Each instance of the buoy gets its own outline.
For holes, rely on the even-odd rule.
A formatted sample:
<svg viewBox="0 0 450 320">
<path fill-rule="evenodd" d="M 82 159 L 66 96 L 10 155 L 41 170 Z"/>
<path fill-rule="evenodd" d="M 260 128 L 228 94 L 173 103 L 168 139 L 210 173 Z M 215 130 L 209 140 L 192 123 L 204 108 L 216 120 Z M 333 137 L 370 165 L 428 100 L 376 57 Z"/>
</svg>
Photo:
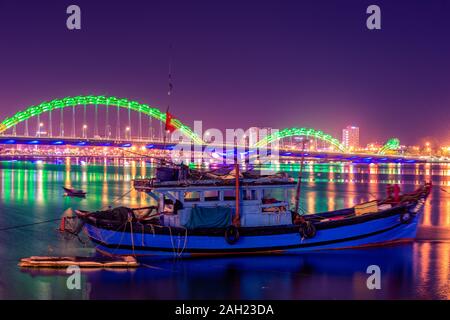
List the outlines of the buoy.
<svg viewBox="0 0 450 320">
<path fill-rule="evenodd" d="M 408 224 L 411 221 L 412 217 L 412 216 L 410 212 L 405 212 L 400 215 L 400 222 L 404 224 Z"/>
<path fill-rule="evenodd" d="M 231 225 L 227 227 L 225 231 L 225 239 L 228 244 L 232 245 L 236 243 L 239 239 L 239 232 L 237 227 L 233 225 Z"/>
<path fill-rule="evenodd" d="M 308 239 L 313 238 L 316 234 L 316 227 L 310 221 L 306 221 L 306 222 L 300 225 L 299 232 L 302 238 Z"/>
</svg>

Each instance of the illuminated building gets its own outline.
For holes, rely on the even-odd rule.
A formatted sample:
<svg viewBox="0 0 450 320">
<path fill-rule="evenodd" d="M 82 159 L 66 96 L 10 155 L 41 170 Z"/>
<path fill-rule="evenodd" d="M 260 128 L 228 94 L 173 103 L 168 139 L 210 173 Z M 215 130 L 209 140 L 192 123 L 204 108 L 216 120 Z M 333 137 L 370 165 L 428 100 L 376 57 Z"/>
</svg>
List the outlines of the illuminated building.
<svg viewBox="0 0 450 320">
<path fill-rule="evenodd" d="M 355 150 L 359 148 L 359 127 L 353 126 L 347 126 L 347 127 L 343 129 L 342 138 L 342 144 L 349 150 Z"/>
</svg>

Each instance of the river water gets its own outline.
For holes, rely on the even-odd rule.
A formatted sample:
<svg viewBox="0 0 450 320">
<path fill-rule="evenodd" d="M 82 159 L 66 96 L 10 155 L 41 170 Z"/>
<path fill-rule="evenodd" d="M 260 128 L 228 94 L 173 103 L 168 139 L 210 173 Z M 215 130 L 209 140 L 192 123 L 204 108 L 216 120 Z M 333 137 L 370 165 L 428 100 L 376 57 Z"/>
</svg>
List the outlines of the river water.
<svg viewBox="0 0 450 320">
<path fill-rule="evenodd" d="M 73 239 L 66 239 L 57 232 L 58 221 L 27 226 L 19 226 L 59 218 L 67 208 L 94 210 L 111 204 L 137 207 L 149 204 L 149 197 L 131 190 L 131 179 L 149 176 L 150 168 L 131 162 L 123 167 L 99 165 L 48 164 L 25 162 L 0 162 L 0 299 L 450 299 L 450 164 L 310 164 L 305 167 L 301 207 L 309 213 L 337 209 L 384 196 L 387 183 L 399 183 L 403 191 L 411 191 L 421 182 L 433 180 L 434 188 L 422 214 L 417 240 L 413 243 L 377 248 L 308 253 L 299 255 L 201 259 L 151 259 L 138 269 L 129 271 L 96 270 L 83 272 L 81 290 L 69 290 L 66 284 L 68 275 L 65 271 L 21 270 L 17 265 L 19 258 L 35 255 L 94 255 L 94 245 Z M 381 270 L 381 290 L 368 290 L 366 283 L 368 276 L 366 270 L 369 265 L 378 265 Z M 64 197 L 61 185 L 69 185 L 86 190 L 89 195 L 84 199 Z M 292 172 L 298 171 L 298 163 L 281 166 L 283 171 Z"/>
</svg>

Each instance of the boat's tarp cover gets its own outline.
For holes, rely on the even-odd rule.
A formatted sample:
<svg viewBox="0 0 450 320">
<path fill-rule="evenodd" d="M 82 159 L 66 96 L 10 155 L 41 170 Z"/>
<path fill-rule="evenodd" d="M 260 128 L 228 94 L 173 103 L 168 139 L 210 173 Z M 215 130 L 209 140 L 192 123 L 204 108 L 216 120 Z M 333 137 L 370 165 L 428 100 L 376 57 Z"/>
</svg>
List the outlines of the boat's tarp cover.
<svg viewBox="0 0 450 320">
<path fill-rule="evenodd" d="M 113 221 L 122 222 L 127 222 L 129 215 L 133 213 L 132 212 L 130 208 L 124 207 L 118 207 L 113 209 L 104 211 L 98 211 L 91 214 L 93 216 L 98 219 L 113 220 Z"/>
<path fill-rule="evenodd" d="M 205 228 L 223 228 L 229 226 L 231 223 L 231 208 L 227 207 L 222 207 L 218 206 L 213 208 L 197 207 L 192 208 L 190 216 L 187 222 L 184 226 L 188 229 Z"/>
<path fill-rule="evenodd" d="M 179 177 L 179 169 L 166 167 L 158 167 L 156 171 L 156 178 L 160 181 L 164 182 L 165 181 L 177 181 Z"/>
</svg>

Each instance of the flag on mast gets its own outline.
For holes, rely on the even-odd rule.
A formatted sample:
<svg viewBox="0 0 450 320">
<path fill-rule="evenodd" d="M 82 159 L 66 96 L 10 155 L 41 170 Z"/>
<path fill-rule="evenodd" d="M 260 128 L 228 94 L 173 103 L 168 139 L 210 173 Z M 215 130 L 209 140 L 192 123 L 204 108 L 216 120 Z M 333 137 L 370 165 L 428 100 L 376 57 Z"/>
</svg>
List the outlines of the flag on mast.
<svg viewBox="0 0 450 320">
<path fill-rule="evenodd" d="M 172 69 L 171 62 L 169 62 L 168 82 L 168 95 L 169 101 L 168 106 L 166 112 L 165 131 L 169 133 L 175 132 L 176 128 L 173 124 L 172 121 L 174 119 L 172 114 L 170 112 L 169 114 L 170 102 L 170 97 L 172 93 L 173 88 L 171 70 Z M 171 51 L 171 46 L 170 49 Z"/>
<path fill-rule="evenodd" d="M 172 133 L 173 132 L 177 129 L 176 128 L 172 122 L 172 121 L 174 118 L 172 114 L 167 110 L 166 112 L 166 116 L 165 127 L 166 132 Z"/>
<path fill-rule="evenodd" d="M 169 91 L 167 91 L 167 95 L 169 98 L 169 104 L 167 105 L 166 116 L 166 132 L 171 133 L 175 131 L 176 129 L 172 122 L 173 116 L 169 111 L 170 105 L 170 97 L 172 94 L 173 87 L 172 80 L 172 66 L 170 62 L 169 64 Z"/>
</svg>

